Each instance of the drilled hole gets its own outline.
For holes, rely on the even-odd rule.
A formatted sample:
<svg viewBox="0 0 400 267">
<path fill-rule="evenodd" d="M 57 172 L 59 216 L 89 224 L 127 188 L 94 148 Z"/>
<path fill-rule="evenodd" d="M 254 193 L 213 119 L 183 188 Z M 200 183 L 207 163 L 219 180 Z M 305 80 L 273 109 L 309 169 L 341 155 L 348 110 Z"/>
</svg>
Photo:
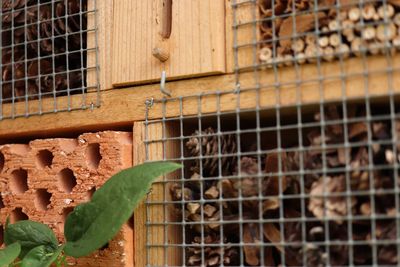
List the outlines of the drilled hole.
<svg viewBox="0 0 400 267">
<path fill-rule="evenodd" d="M 37 191 L 36 189 L 34 203 L 37 210 L 44 211 L 48 209 L 48 205 L 52 202 L 50 200 L 52 195 L 53 194 L 49 193 L 46 189 L 38 189 Z"/>
<path fill-rule="evenodd" d="M 93 186 L 91 189 L 86 192 L 85 199 L 88 201 L 90 201 L 92 197 L 96 190 L 95 186 L 94 188 Z"/>
<path fill-rule="evenodd" d="M 4 229 L 3 225 L 0 225 L 0 247 L 3 245 L 4 241 Z"/>
<path fill-rule="evenodd" d="M 10 189 L 12 193 L 17 194 L 21 194 L 27 191 L 28 190 L 27 175 L 27 171 L 22 169 L 20 169 L 12 172 L 12 176 L 10 180 Z"/>
<path fill-rule="evenodd" d="M 102 158 L 101 154 L 100 153 L 100 145 L 96 143 L 94 144 L 89 144 L 86 151 L 87 159 L 87 163 L 90 169 L 97 169 Z"/>
<path fill-rule="evenodd" d="M 62 191 L 67 193 L 71 193 L 73 189 L 76 185 L 77 184 L 75 175 L 74 175 L 73 171 L 67 168 L 64 168 L 58 175 L 58 186 L 61 192 Z"/>
<path fill-rule="evenodd" d="M 4 155 L 0 152 L 0 174 L 2 172 L 4 167 L 5 161 Z"/>
<path fill-rule="evenodd" d="M 1 195 L 0 193 L 0 209 L 4 208 L 5 207 L 2 196 Z"/>
<path fill-rule="evenodd" d="M 18 221 L 24 220 L 28 220 L 29 217 L 22 211 L 22 208 L 15 208 L 11 213 L 10 219 L 11 223 L 14 223 Z"/>
<path fill-rule="evenodd" d="M 49 150 L 42 150 L 38 152 L 36 159 L 37 166 L 42 169 L 43 169 L 46 167 L 51 167 L 54 156 L 53 155 Z"/>
</svg>

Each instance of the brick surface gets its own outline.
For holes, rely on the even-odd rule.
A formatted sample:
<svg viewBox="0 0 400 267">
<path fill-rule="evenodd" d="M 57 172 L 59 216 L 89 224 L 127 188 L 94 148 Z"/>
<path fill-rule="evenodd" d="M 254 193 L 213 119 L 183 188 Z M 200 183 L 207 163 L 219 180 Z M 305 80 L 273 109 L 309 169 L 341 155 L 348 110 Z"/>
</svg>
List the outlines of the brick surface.
<svg viewBox="0 0 400 267">
<path fill-rule="evenodd" d="M 42 222 L 50 226 L 55 232 L 60 241 L 63 241 L 63 230 L 65 218 L 76 205 L 88 201 L 93 193 L 98 188 L 114 174 L 121 170 L 132 166 L 132 133 L 107 131 L 96 133 L 86 133 L 81 135 L 76 139 L 44 139 L 31 141 L 28 145 L 15 144 L 0 146 L 0 188 L 1 192 L 0 211 L 0 224 L 4 225 L 7 217 L 10 216 L 12 222 L 23 219 L 29 218 L 30 220 Z M 69 259 L 70 263 L 76 266 L 133 266 L 133 226 L 126 224 L 114 239 L 110 241 L 107 247 L 94 253 L 87 257 L 76 260 Z M 2 242 L 2 227 L 0 227 L 0 246 Z"/>
</svg>

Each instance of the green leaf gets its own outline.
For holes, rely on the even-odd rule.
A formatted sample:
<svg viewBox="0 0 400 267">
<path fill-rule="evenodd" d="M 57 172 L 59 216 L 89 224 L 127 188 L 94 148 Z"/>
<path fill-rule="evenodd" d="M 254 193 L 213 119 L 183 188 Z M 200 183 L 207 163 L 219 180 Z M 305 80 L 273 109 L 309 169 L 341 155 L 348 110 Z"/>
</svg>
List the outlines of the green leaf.
<svg viewBox="0 0 400 267">
<path fill-rule="evenodd" d="M 20 254 L 21 248 L 20 244 L 17 242 L 14 243 L 1 250 L 0 251 L 0 267 L 6 267 L 14 261 L 18 256 Z"/>
<path fill-rule="evenodd" d="M 72 213 L 69 214 L 66 221 L 64 231 L 67 242 L 65 248 L 65 253 L 70 256 L 77 257 L 85 256 L 100 248 L 113 238 L 124 223 L 128 220 L 136 206 L 147 193 L 151 185 L 156 178 L 160 176 L 178 169 L 182 166 L 174 163 L 158 162 L 156 163 L 146 163 L 120 172 L 111 178 L 98 190 L 94 194 L 90 202 L 77 206 Z"/>
<path fill-rule="evenodd" d="M 60 246 L 56 251 L 50 249 L 43 245 L 34 248 L 26 254 L 22 261 L 21 267 L 49 267 L 58 257 L 63 250 L 64 246 Z"/>
<path fill-rule="evenodd" d="M 4 239 L 6 246 L 15 242 L 19 242 L 21 246 L 20 258 L 22 258 L 31 250 L 36 247 L 43 245 L 47 248 L 53 251 L 57 249 L 58 242 L 52 230 L 48 226 L 41 223 L 26 220 L 22 221 L 19 221 L 14 224 L 8 224 L 5 230 Z"/>
</svg>

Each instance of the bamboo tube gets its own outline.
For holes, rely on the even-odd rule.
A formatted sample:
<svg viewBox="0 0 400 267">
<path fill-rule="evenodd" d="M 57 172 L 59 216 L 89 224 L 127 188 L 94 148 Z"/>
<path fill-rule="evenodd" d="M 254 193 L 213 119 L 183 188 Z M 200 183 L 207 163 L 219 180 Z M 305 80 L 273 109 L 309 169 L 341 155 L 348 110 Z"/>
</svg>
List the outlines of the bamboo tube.
<svg viewBox="0 0 400 267">
<path fill-rule="evenodd" d="M 378 27 L 376 29 L 376 36 L 378 40 L 382 41 L 391 40 L 395 37 L 396 33 L 396 26 L 392 23 L 387 24 L 389 25 L 383 25 L 385 24 L 378 25 Z"/>
<path fill-rule="evenodd" d="M 332 31 L 337 31 L 339 28 L 339 24 L 337 20 L 331 20 L 328 25 L 328 26 L 331 32 Z"/>
<path fill-rule="evenodd" d="M 272 52 L 271 48 L 267 47 L 265 47 L 261 49 L 259 53 L 259 59 L 264 62 L 267 62 L 272 59 Z"/>
<path fill-rule="evenodd" d="M 284 64 L 287 66 L 292 66 L 293 64 L 293 56 L 289 54 L 285 54 L 287 55 L 284 55 Z"/>
<path fill-rule="evenodd" d="M 300 53 L 296 55 L 296 59 L 299 64 L 304 64 L 306 62 L 306 58 L 304 53 Z"/>
<path fill-rule="evenodd" d="M 329 44 L 334 47 L 335 47 L 339 46 L 341 42 L 339 34 L 335 33 L 333 34 L 331 34 L 329 38 Z"/>
<path fill-rule="evenodd" d="M 297 39 L 292 42 L 291 49 L 294 51 L 292 52 L 298 53 L 303 52 L 305 47 L 304 41 L 300 38 Z"/>
<path fill-rule="evenodd" d="M 337 14 L 337 18 L 339 21 L 343 21 L 347 19 L 348 18 L 347 16 L 347 12 L 345 11 L 340 11 L 338 15 Z"/>
<path fill-rule="evenodd" d="M 399 13 L 395 15 L 393 19 L 393 23 L 397 26 L 400 27 L 400 13 Z"/>
<path fill-rule="evenodd" d="M 324 37 L 320 37 L 318 40 L 318 44 L 320 47 L 324 47 L 328 46 L 329 42 L 329 38 L 326 36 L 322 36 Z"/>
<path fill-rule="evenodd" d="M 394 47 L 398 49 L 399 51 L 400 47 L 400 37 L 398 34 L 392 41 Z"/>
<path fill-rule="evenodd" d="M 374 6 L 372 4 L 368 4 L 364 6 L 362 10 L 362 16 L 364 20 L 372 20 L 376 14 L 376 10 Z"/>
<path fill-rule="evenodd" d="M 351 8 L 348 12 L 348 16 L 351 21 L 355 22 L 359 20 L 361 16 L 361 12 L 360 8 L 356 7 Z"/>
<path fill-rule="evenodd" d="M 351 43 L 351 50 L 355 55 L 360 56 L 361 54 L 362 49 L 364 45 L 363 41 L 362 39 L 357 37 L 357 38 L 354 39 Z"/>
<path fill-rule="evenodd" d="M 368 50 L 372 55 L 376 55 L 380 53 L 384 47 L 384 44 L 380 42 L 372 42 L 368 44 Z"/>
<path fill-rule="evenodd" d="M 275 59 L 275 63 L 278 67 L 282 67 L 284 66 L 284 62 L 283 62 L 284 60 L 283 56 L 278 54 Z"/>
<path fill-rule="evenodd" d="M 310 35 L 306 35 L 305 40 L 306 44 L 311 45 L 315 45 L 316 43 L 316 35 L 312 34 L 308 34 Z"/>
<path fill-rule="evenodd" d="M 362 37 L 366 40 L 371 40 L 375 39 L 376 35 L 376 31 L 374 27 L 372 26 L 368 26 L 362 30 Z"/>
<path fill-rule="evenodd" d="M 377 12 L 380 18 L 382 19 L 389 18 L 393 17 L 393 16 L 395 12 L 394 8 L 391 4 L 387 4 L 379 7 Z"/>
<path fill-rule="evenodd" d="M 330 27 L 325 26 L 323 28 L 322 26 L 321 32 L 324 33 L 328 33 L 330 31 L 329 28 Z"/>
<path fill-rule="evenodd" d="M 344 59 L 348 58 L 350 55 L 350 49 L 348 45 L 346 44 L 340 44 L 336 49 L 335 51 L 338 55 Z"/>
<path fill-rule="evenodd" d="M 350 43 L 355 37 L 354 30 L 354 22 L 350 20 L 346 20 L 342 22 L 342 29 L 343 27 L 342 33 Z"/>
<path fill-rule="evenodd" d="M 316 62 L 317 52 L 317 47 L 314 45 L 308 45 L 305 50 L 305 55 L 308 61 L 308 62 L 312 63 Z"/>
<path fill-rule="evenodd" d="M 335 51 L 333 47 L 329 46 L 328 45 L 325 49 L 324 47 L 323 54 L 323 59 L 327 61 L 332 61 L 334 59 L 335 55 Z"/>
</svg>

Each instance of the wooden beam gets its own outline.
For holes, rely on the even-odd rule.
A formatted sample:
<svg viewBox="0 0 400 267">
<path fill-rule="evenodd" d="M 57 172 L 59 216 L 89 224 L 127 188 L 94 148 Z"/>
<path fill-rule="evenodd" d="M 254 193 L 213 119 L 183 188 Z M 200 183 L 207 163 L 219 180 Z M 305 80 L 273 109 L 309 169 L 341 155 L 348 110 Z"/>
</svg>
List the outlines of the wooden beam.
<svg viewBox="0 0 400 267">
<path fill-rule="evenodd" d="M 87 45 L 88 49 L 87 56 L 87 82 L 89 90 L 93 91 L 97 89 L 98 83 L 101 89 L 105 89 L 112 88 L 111 76 L 112 70 L 110 62 L 112 48 L 113 32 L 113 24 L 114 18 L 113 14 L 114 0 L 90 0 L 88 3 L 88 11 L 96 11 L 88 13 L 88 28 Z M 97 69 L 97 65 L 102 66 Z"/>
<path fill-rule="evenodd" d="M 147 206 L 144 200 L 134 212 L 135 246 L 135 266 L 182 266 L 182 256 L 180 251 L 175 245 L 168 248 L 164 247 L 165 244 L 182 244 L 182 229 L 177 226 L 163 224 L 176 220 L 173 216 L 173 207 L 160 204 L 152 204 Z M 135 166 L 146 161 L 154 161 L 166 159 L 176 158 L 179 152 L 179 147 L 171 142 L 166 142 L 165 144 L 161 141 L 155 141 L 174 136 L 173 131 L 179 130 L 179 128 L 168 125 L 164 128 L 162 123 L 150 123 L 147 127 L 147 132 L 145 122 L 136 122 L 133 129 L 134 135 L 134 141 L 133 145 L 134 151 L 133 157 Z M 148 196 L 148 201 L 157 202 L 170 201 L 171 197 L 169 193 L 168 184 L 155 182 L 153 185 L 151 191 Z M 177 179 L 176 173 L 165 176 L 165 179 Z M 147 147 L 145 141 L 150 141 Z M 158 181 L 164 181 L 161 176 Z M 146 223 L 151 224 L 146 227 Z"/>
<path fill-rule="evenodd" d="M 248 72 L 240 74 L 239 79 L 242 89 L 251 88 L 260 88 L 258 92 L 254 91 L 244 91 L 239 94 L 230 93 L 221 95 L 218 99 L 216 95 L 203 96 L 200 102 L 198 97 L 185 97 L 209 92 L 231 92 L 235 87 L 235 75 L 231 74 L 171 82 L 167 83 L 167 87 L 172 93 L 172 97 L 183 97 L 182 104 L 183 110 L 182 115 L 196 115 L 201 107 L 201 113 L 212 113 L 218 110 L 218 102 L 220 111 L 233 111 L 238 107 L 242 109 L 253 109 L 259 105 L 262 109 L 274 108 L 278 105 L 283 106 L 292 106 L 298 104 L 317 104 L 321 102 L 359 99 L 367 96 L 374 97 L 386 96 L 390 93 L 400 94 L 400 55 L 396 55 L 391 58 L 392 65 L 388 67 L 388 59 L 384 56 L 374 56 L 364 60 L 360 58 L 352 58 L 344 61 L 342 65 L 337 62 L 331 62 L 323 63 L 319 66 L 311 64 L 302 65 L 298 69 L 292 68 L 279 68 L 276 72 L 272 69 L 263 70 L 258 72 Z M 128 126 L 134 121 L 144 121 L 146 112 L 145 101 L 152 98 L 157 99 L 164 97 L 159 90 L 159 84 L 153 84 L 122 89 L 114 89 L 101 92 L 101 107 L 90 110 L 81 110 L 36 116 L 27 118 L 7 119 L 0 122 L 0 138 L 5 138 L 43 134 L 102 129 L 124 125 Z M 180 115 L 180 101 L 171 101 L 167 103 L 166 116 L 171 117 Z M 163 116 L 162 104 L 156 102 L 149 111 L 149 119 L 157 119 Z M 60 105 L 65 105 L 69 102 L 79 105 L 82 96 L 71 96 L 70 98 L 64 97 L 57 99 Z M 54 107 L 53 98 L 42 100 L 42 110 L 51 111 Z M 15 114 L 24 114 L 25 108 L 25 103 L 17 103 L 14 108 Z M 7 115 L 13 109 L 6 103 L 3 107 L 3 115 Z M 39 107 L 39 101 L 31 101 L 29 106 L 33 111 Z M 88 93 L 87 101 L 95 97 L 96 93 Z"/>
</svg>

